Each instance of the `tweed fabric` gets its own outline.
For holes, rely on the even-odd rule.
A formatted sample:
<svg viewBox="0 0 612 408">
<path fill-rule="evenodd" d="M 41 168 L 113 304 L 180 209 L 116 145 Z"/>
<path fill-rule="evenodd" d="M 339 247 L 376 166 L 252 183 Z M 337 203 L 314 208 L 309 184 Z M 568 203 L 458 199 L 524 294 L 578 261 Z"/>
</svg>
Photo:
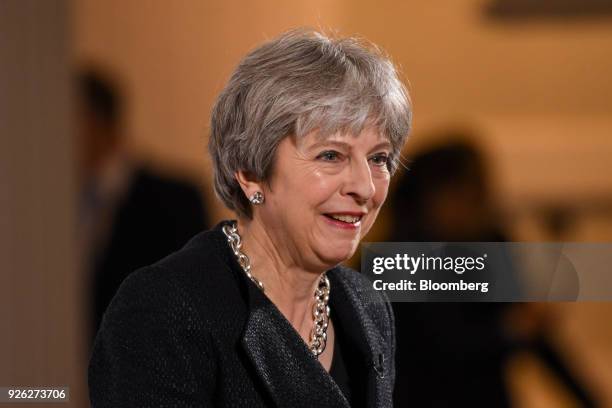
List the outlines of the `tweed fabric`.
<svg viewBox="0 0 612 408">
<path fill-rule="evenodd" d="M 106 312 L 96 339 L 89 366 L 90 399 L 94 408 L 121 407 L 349 407 L 348 402 L 333 379 L 313 356 L 302 339 L 276 307 L 245 275 L 236 261 L 221 230 L 224 221 L 211 230 L 198 234 L 185 247 L 155 264 L 136 271 L 126 279 Z M 366 278 L 349 268 L 339 266 L 327 272 L 331 284 L 330 305 L 333 319 L 341 319 L 348 338 L 359 352 L 348 357 L 358 361 L 367 385 L 365 405 L 369 407 L 390 407 L 395 376 L 394 365 L 395 348 L 393 318 L 390 306 L 380 293 L 374 292 Z"/>
</svg>

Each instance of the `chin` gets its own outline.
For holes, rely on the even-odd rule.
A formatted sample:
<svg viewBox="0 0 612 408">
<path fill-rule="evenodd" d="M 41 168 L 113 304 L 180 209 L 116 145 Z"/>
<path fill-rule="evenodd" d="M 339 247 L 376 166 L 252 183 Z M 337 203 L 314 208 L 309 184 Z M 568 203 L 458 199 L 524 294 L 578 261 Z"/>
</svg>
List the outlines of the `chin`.
<svg viewBox="0 0 612 408">
<path fill-rule="evenodd" d="M 357 249 L 351 245 L 344 248 L 335 248 L 332 250 L 328 248 L 322 252 L 323 256 L 322 258 L 331 266 L 334 266 L 347 260 L 353 256 Z"/>
</svg>

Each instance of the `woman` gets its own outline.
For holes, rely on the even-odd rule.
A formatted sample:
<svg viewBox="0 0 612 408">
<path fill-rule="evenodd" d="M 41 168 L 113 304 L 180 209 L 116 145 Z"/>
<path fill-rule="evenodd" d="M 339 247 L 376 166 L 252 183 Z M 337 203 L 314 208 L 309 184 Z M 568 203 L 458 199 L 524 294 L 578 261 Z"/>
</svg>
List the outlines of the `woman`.
<svg viewBox="0 0 612 408">
<path fill-rule="evenodd" d="M 408 99 L 391 63 L 373 48 L 369 48 L 352 39 L 331 39 L 312 31 L 299 30 L 288 33 L 252 51 L 242 60 L 218 99 L 212 113 L 209 149 L 214 165 L 214 188 L 220 200 L 237 214 L 237 221 L 224 221 L 211 230 L 197 235 L 181 250 L 151 266 L 133 273 L 125 282 L 106 313 L 94 347 L 88 376 L 93 407 L 167 406 L 172 407 L 306 407 L 391 406 L 394 377 L 394 330 L 391 309 L 381 295 L 372 291 L 365 277 L 339 264 L 349 258 L 372 225 L 386 197 L 391 174 L 397 167 L 400 151 L 409 129 L 411 114 Z"/>
</svg>

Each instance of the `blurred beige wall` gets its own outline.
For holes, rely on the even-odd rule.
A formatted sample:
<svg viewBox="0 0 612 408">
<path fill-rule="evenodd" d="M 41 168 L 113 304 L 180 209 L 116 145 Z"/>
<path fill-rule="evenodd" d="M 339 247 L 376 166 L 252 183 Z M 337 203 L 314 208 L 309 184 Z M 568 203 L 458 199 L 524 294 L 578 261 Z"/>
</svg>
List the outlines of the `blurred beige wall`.
<svg viewBox="0 0 612 408">
<path fill-rule="evenodd" d="M 0 387 L 70 387 L 70 402 L 61 406 L 84 407 L 87 402 L 85 360 L 83 347 L 82 278 L 78 270 L 74 238 L 75 216 L 69 83 L 70 39 L 68 29 L 70 8 L 68 1 L 4 0 L 0 2 L 0 62 L 0 261 Z M 26 404 L 31 407 L 48 406 L 48 404 Z M 0 406 L 16 406 L 7 403 Z"/>
</svg>

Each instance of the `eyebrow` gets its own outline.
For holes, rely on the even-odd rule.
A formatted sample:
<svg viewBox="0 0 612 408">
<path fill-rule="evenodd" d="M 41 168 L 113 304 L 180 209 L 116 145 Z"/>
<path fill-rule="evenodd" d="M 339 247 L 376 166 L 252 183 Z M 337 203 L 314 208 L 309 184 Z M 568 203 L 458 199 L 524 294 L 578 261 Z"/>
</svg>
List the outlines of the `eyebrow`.
<svg viewBox="0 0 612 408">
<path fill-rule="evenodd" d="M 321 147 L 326 146 L 335 146 L 349 150 L 351 149 L 351 145 L 345 142 L 333 140 L 321 140 L 308 148 L 308 150 L 314 150 Z M 391 149 L 391 143 L 386 140 L 375 145 L 370 151 L 374 151 L 382 148 L 386 148 Z"/>
<path fill-rule="evenodd" d="M 391 150 L 392 146 L 390 142 L 387 140 L 384 141 L 379 143 L 372 148 L 371 151 L 377 150 L 382 148 L 386 148 L 390 150 Z"/>
</svg>

